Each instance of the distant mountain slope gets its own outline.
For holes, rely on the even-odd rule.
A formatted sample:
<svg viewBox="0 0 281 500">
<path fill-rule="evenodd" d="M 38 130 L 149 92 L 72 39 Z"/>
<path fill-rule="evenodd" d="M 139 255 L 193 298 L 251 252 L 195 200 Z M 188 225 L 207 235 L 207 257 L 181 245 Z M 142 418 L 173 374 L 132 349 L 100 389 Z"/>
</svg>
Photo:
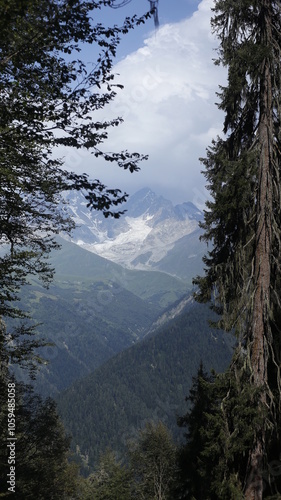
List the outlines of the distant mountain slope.
<svg viewBox="0 0 281 500">
<path fill-rule="evenodd" d="M 172 257 L 171 252 L 180 240 L 198 230 L 198 223 L 204 215 L 190 202 L 175 206 L 168 200 L 148 189 L 143 189 L 132 195 L 124 206 L 126 213 L 119 219 L 105 219 L 99 214 L 89 211 L 81 194 L 68 193 L 67 198 L 69 205 L 69 211 L 77 226 L 72 235 L 72 241 L 84 248 L 121 265 L 128 268 L 150 270 L 161 264 L 161 271 L 168 272 L 165 268 L 165 257 L 169 254 L 169 261 Z M 184 279 L 180 269 L 177 269 L 177 276 Z M 195 249 L 194 256 L 201 254 L 201 250 Z M 187 277 L 190 283 L 192 278 L 189 274 Z M 197 247 L 204 246 L 197 241 Z"/>
<path fill-rule="evenodd" d="M 131 271 L 87 251 L 70 242 L 59 240 L 62 244 L 62 250 L 52 253 L 52 263 L 56 270 L 55 280 L 47 291 L 35 282 L 22 292 L 21 302 L 31 313 L 35 321 L 39 323 L 38 330 L 42 336 L 54 344 L 43 351 L 42 355 L 51 362 L 41 368 L 36 383 L 36 389 L 45 396 L 55 393 L 66 388 L 79 378 L 91 372 L 111 357 L 142 339 L 151 325 L 168 305 L 189 293 L 187 286 L 178 279 L 160 272 Z"/>
<path fill-rule="evenodd" d="M 115 283 L 116 285 L 133 293 L 143 300 L 147 300 L 160 308 L 164 308 L 178 299 L 188 292 L 189 288 L 189 283 L 185 284 L 179 278 L 171 276 L 166 273 L 155 270 L 154 272 L 146 271 L 128 270 L 121 266 L 84 249 L 59 237 L 58 241 L 62 246 L 60 250 L 52 253 L 52 264 L 56 271 L 55 282 L 64 286 L 75 284 L 77 288 L 81 282 L 84 285 L 89 285 L 94 281 L 103 281 L 107 283 Z M 101 294 L 97 298 L 98 301 L 103 302 Z"/>
<path fill-rule="evenodd" d="M 55 284 L 48 291 L 44 291 L 35 285 L 26 292 L 25 299 L 28 303 L 35 321 L 39 322 L 38 331 L 47 341 L 55 344 L 42 350 L 42 356 L 49 360 L 49 364 L 41 367 L 36 380 L 36 390 L 45 396 L 55 393 L 66 388 L 79 378 L 91 372 L 111 357 L 142 339 L 147 329 L 158 315 L 159 309 L 141 299 L 127 290 L 98 280 L 89 287 L 83 287 L 82 283 L 64 288 Z"/>
<path fill-rule="evenodd" d="M 177 433 L 176 416 L 184 413 L 187 409 L 185 399 L 191 385 L 192 378 L 195 374 L 202 359 L 207 369 L 224 370 L 231 359 L 231 339 L 220 331 L 209 329 L 207 321 L 211 312 L 204 306 L 189 303 L 186 310 L 181 315 L 158 330 L 141 342 L 111 359 L 92 374 L 76 382 L 66 391 L 58 396 L 59 410 L 66 427 L 72 434 L 74 448 L 78 445 L 83 455 L 88 455 L 91 466 L 97 459 L 100 452 L 108 446 L 121 452 L 125 443 L 147 419 L 162 419 L 173 432 Z"/>
<path fill-rule="evenodd" d="M 197 228 L 196 230 L 178 240 L 172 249 L 167 252 L 166 256 L 162 258 L 159 262 L 152 266 L 153 269 L 165 272 L 175 276 L 181 276 L 181 278 L 189 283 L 191 283 L 194 277 L 203 273 L 204 265 L 202 259 L 206 251 L 206 246 L 199 239 L 203 232 L 201 229 Z"/>
</svg>

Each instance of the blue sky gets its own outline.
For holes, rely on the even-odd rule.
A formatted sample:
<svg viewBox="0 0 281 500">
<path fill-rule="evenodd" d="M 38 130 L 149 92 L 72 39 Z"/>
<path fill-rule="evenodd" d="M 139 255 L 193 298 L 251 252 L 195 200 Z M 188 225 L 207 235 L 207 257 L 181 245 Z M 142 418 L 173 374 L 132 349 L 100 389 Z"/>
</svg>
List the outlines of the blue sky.
<svg viewBox="0 0 281 500">
<path fill-rule="evenodd" d="M 117 75 L 116 80 L 124 85 L 124 89 L 119 92 L 114 102 L 95 116 L 101 121 L 120 116 L 124 117 L 124 123 L 110 132 L 109 138 L 104 145 L 104 150 L 115 151 L 126 149 L 148 154 L 150 159 L 142 164 L 141 172 L 132 174 L 121 170 L 115 165 L 102 163 L 86 152 L 68 153 L 65 158 L 67 167 L 80 171 L 86 171 L 93 178 L 98 178 L 109 187 L 117 187 L 131 194 L 144 187 L 148 187 L 176 203 L 191 201 L 202 209 L 206 200 L 205 177 L 200 173 L 203 167 L 198 158 L 206 155 L 206 149 L 222 130 L 223 116 L 215 104 L 218 100 L 216 93 L 219 89 L 219 84 L 226 84 L 226 69 L 214 65 L 213 60 L 218 43 L 211 32 L 210 25 L 211 9 L 214 0 L 159 0 L 159 14 L 160 28 L 155 32 L 152 18 L 143 26 L 134 30 L 123 38 L 117 57 L 114 71 Z M 149 8 L 149 2 L 145 0 L 132 0 L 128 5 L 120 9 L 103 9 L 99 15 L 104 24 L 119 24 L 123 18 L 134 13 L 141 14 Z M 87 51 L 86 60 L 90 59 L 92 53 Z"/>
<path fill-rule="evenodd" d="M 160 26 L 169 23 L 176 23 L 189 16 L 196 10 L 200 0 L 158 0 L 158 14 Z M 140 16 L 149 11 L 150 5 L 149 0 L 131 0 L 128 4 L 121 8 L 114 9 L 112 8 L 104 8 L 99 15 L 100 20 L 106 25 L 121 24 L 126 16 L 131 16 L 136 15 Z M 142 45 L 143 41 L 147 36 L 152 34 L 154 27 L 153 19 L 150 19 L 146 24 L 137 28 L 124 37 L 119 47 L 117 59 L 137 49 Z M 123 0 L 117 0 L 113 2 L 116 6 L 121 4 Z"/>
</svg>

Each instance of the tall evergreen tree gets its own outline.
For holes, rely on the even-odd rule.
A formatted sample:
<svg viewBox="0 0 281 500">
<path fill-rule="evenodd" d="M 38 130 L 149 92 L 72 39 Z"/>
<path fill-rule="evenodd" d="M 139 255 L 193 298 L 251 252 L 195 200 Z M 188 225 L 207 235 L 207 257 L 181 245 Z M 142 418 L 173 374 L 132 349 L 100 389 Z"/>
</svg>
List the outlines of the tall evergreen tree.
<svg viewBox="0 0 281 500">
<path fill-rule="evenodd" d="M 281 117 L 281 69 L 280 65 L 281 45 L 281 1 L 263 0 L 216 0 L 213 11 L 212 26 L 220 41 L 217 63 L 228 66 L 228 86 L 221 87 L 219 107 L 225 112 L 224 131 L 225 136 L 214 141 L 203 161 L 212 198 L 207 204 L 203 226 L 205 230 L 204 239 L 213 242 L 213 248 L 204 259 L 206 266 L 206 275 L 195 280 L 199 286 L 198 301 L 212 301 L 212 306 L 221 316 L 219 325 L 227 330 L 236 329 L 252 389 L 260 394 L 256 410 L 263 418 L 256 426 L 253 441 L 250 448 L 243 487 L 246 499 L 261 499 L 263 495 L 263 484 L 262 471 L 266 467 L 267 453 L 270 446 L 270 436 L 280 439 L 277 429 L 280 418 L 280 319 L 281 305 L 279 296 L 281 245 L 281 193 L 280 189 L 281 143 L 280 121 Z"/>
<path fill-rule="evenodd" d="M 29 386 L 17 383 L 7 370 L 0 374 L 0 466 L 0 497 L 10 498 L 14 495 L 18 500 L 33 499 L 54 499 L 75 498 L 74 494 L 78 488 L 78 472 L 76 468 L 68 463 L 70 439 L 65 433 L 63 426 L 59 419 L 54 401 L 50 399 L 43 401 L 40 397 L 35 395 Z M 14 400 L 13 407 L 8 402 L 8 390 L 13 387 Z M 15 469 L 15 482 L 8 482 L 14 479 L 11 475 L 11 468 Z M 11 428 L 14 439 L 9 436 Z"/>
<path fill-rule="evenodd" d="M 191 407 L 185 416 L 179 419 L 179 425 L 187 427 L 186 442 L 179 451 L 180 476 L 178 492 L 178 498 L 184 499 L 211 500 L 242 500 L 244 496 L 244 483 L 249 451 L 255 438 L 256 429 L 262 424 L 263 415 L 256 411 L 260 395 L 260 391 L 252 386 L 249 381 L 249 374 L 246 370 L 242 369 L 244 361 L 238 350 L 236 354 L 238 357 L 225 373 L 208 376 L 200 367 L 194 382 L 188 399 L 191 403 Z M 272 491 L 276 492 L 277 481 L 273 486 L 273 477 L 271 477 L 272 489 L 268 488 L 264 481 L 263 490 L 268 494 Z M 266 469 L 262 474 L 264 480 L 266 474 Z"/>
<path fill-rule="evenodd" d="M 205 500 L 210 490 L 210 474 L 208 470 L 208 464 L 202 455 L 206 443 L 203 434 L 204 430 L 207 425 L 207 414 L 211 408 L 211 385 L 212 378 L 205 372 L 202 362 L 195 377 L 193 377 L 193 383 L 188 396 L 186 399 L 191 406 L 186 414 L 182 417 L 178 417 L 178 426 L 187 428 L 186 436 L 186 443 L 180 447 L 178 451 L 179 473 L 179 478 L 177 492 L 177 498 L 190 499 Z"/>
</svg>

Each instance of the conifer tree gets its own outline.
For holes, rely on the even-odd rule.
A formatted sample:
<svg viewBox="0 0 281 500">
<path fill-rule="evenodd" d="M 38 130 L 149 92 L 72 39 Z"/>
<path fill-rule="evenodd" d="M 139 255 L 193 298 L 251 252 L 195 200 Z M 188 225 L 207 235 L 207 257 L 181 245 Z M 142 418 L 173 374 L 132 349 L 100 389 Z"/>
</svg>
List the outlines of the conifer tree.
<svg viewBox="0 0 281 500">
<path fill-rule="evenodd" d="M 185 443 L 178 451 L 179 466 L 179 479 L 175 498 L 190 500 L 244 500 L 245 473 L 247 469 L 248 457 L 256 431 L 263 423 L 264 414 L 257 411 L 261 390 L 253 387 L 249 380 L 249 372 L 243 368 L 244 360 L 238 348 L 235 354 L 232 364 L 225 373 L 214 373 L 210 376 L 205 373 L 201 365 L 187 399 L 192 404 L 185 416 L 178 419 L 178 424 L 188 429 Z M 262 472 L 262 490 L 264 498 L 273 499 L 280 489 L 281 483 L 281 462 L 277 458 L 276 449 L 281 446 L 275 433 L 275 440 L 271 438 L 272 444 L 267 446 L 267 452 L 269 464 Z"/>
<path fill-rule="evenodd" d="M 249 381 L 254 391 L 260 392 L 255 411 L 264 417 L 257 422 L 253 439 L 249 451 L 243 484 L 245 499 L 260 500 L 263 496 L 263 470 L 267 468 L 267 455 L 272 439 L 280 438 L 277 431 L 280 420 L 280 319 L 281 305 L 279 296 L 281 244 L 281 193 L 280 189 L 281 145 L 280 121 L 281 117 L 281 69 L 280 65 L 281 47 L 281 1 L 263 0 L 217 0 L 213 10 L 212 27 L 221 42 L 217 62 L 228 67 L 228 83 L 226 87 L 221 87 L 219 107 L 225 112 L 224 137 L 214 141 L 203 161 L 212 199 L 207 204 L 203 226 L 205 230 L 204 239 L 213 243 L 212 249 L 204 259 L 207 274 L 194 280 L 200 286 L 196 297 L 200 301 L 211 301 L 213 309 L 220 314 L 219 326 L 229 331 L 234 329 L 238 337 L 245 366 L 245 373 L 249 373 Z"/>
<path fill-rule="evenodd" d="M 35 395 L 30 387 L 16 381 L 7 370 L 2 370 L 0 377 L 0 475 L 1 479 L 0 490 L 0 497 L 7 498 L 14 496 L 19 500 L 32 499 L 36 500 L 48 498 L 53 499 L 75 498 L 75 494 L 78 488 L 78 471 L 76 467 L 68 463 L 69 455 L 70 438 L 66 434 L 57 412 L 55 403 L 50 399 L 43 401 L 41 397 Z M 13 388 L 14 399 L 13 404 L 8 403 L 8 389 Z M 15 467 L 15 483 L 9 483 L 11 471 L 11 467 Z M 8 432 L 13 429 L 12 434 Z"/>
<path fill-rule="evenodd" d="M 191 406 L 186 414 L 182 417 L 177 418 L 179 427 L 186 427 L 187 431 L 185 435 L 186 443 L 180 447 L 178 451 L 179 473 L 179 478 L 177 492 L 177 498 L 181 498 L 186 500 L 195 498 L 198 500 L 203 500 L 207 498 L 207 493 L 210 489 L 210 474 L 208 474 L 208 461 L 201 455 L 206 445 L 206 441 L 203 435 L 204 430 L 207 424 L 207 413 L 210 412 L 211 404 L 211 385 L 212 378 L 205 372 L 202 362 L 195 377 L 193 377 L 193 383 L 188 396 L 186 399 Z"/>
</svg>

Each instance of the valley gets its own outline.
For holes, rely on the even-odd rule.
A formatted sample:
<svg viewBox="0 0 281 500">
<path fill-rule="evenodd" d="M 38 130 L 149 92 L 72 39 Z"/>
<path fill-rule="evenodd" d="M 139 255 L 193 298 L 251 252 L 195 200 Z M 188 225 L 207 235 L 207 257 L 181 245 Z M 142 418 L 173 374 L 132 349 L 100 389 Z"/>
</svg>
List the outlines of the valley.
<svg viewBox="0 0 281 500">
<path fill-rule="evenodd" d="M 118 354 L 109 360 L 91 374 L 77 381 L 69 389 L 57 395 L 58 408 L 67 429 L 73 437 L 73 451 L 79 449 L 78 459 L 87 456 L 87 460 L 82 461 L 90 470 L 97 462 L 101 453 L 108 447 L 122 455 L 129 440 L 135 437 L 138 431 L 148 421 L 163 421 L 177 441 L 181 442 L 183 431 L 177 428 L 177 417 L 183 415 L 187 410 L 188 406 L 185 400 L 191 386 L 192 378 L 196 373 L 202 360 L 207 370 L 215 369 L 218 373 L 224 371 L 229 363 L 233 352 L 234 340 L 230 335 L 209 328 L 210 312 L 207 307 L 196 304 L 191 301 L 178 316 L 157 329 L 140 342 Z"/>
<path fill-rule="evenodd" d="M 181 433 L 177 426 L 177 417 L 186 411 L 185 399 L 199 365 L 202 360 L 207 370 L 223 371 L 231 358 L 233 339 L 222 332 L 212 330 L 208 324 L 211 314 L 208 307 L 196 304 L 192 297 L 192 278 L 202 271 L 202 257 L 206 250 L 200 239 L 201 232 L 198 223 L 202 215 L 192 204 L 187 203 L 174 207 L 170 202 L 148 190 L 141 190 L 132 197 L 126 206 L 127 213 L 118 220 L 107 220 L 86 210 L 85 202 L 78 195 L 68 199 L 68 208 L 79 225 L 70 238 L 58 237 L 61 249 L 51 253 L 51 263 L 55 270 L 55 278 L 49 289 L 44 289 L 35 279 L 23 291 L 21 301 L 37 323 L 39 336 L 50 344 L 38 352 L 46 360 L 41 367 L 34 385 L 36 391 L 45 397 L 51 396 L 56 399 L 61 417 L 67 430 L 72 436 L 72 445 L 77 460 L 88 474 L 101 454 L 108 446 L 122 454 L 127 440 L 133 437 L 146 421 L 161 420 L 167 425 L 176 440 L 181 439 Z M 25 374 L 17 371 L 17 376 L 25 381 Z"/>
<path fill-rule="evenodd" d="M 77 379 L 91 372 L 112 356 L 142 339 L 151 325 L 166 308 L 189 292 L 189 286 L 177 278 L 165 273 L 127 270 L 118 265 L 87 251 L 72 243 L 59 239 L 62 248 L 52 254 L 52 263 L 56 270 L 54 281 L 47 290 L 35 281 L 23 291 L 21 302 L 25 309 L 30 311 L 38 325 L 37 329 L 41 338 L 52 344 L 39 352 L 49 363 L 42 365 L 36 380 L 36 390 L 45 396 L 52 395 L 66 388 Z"/>
</svg>

